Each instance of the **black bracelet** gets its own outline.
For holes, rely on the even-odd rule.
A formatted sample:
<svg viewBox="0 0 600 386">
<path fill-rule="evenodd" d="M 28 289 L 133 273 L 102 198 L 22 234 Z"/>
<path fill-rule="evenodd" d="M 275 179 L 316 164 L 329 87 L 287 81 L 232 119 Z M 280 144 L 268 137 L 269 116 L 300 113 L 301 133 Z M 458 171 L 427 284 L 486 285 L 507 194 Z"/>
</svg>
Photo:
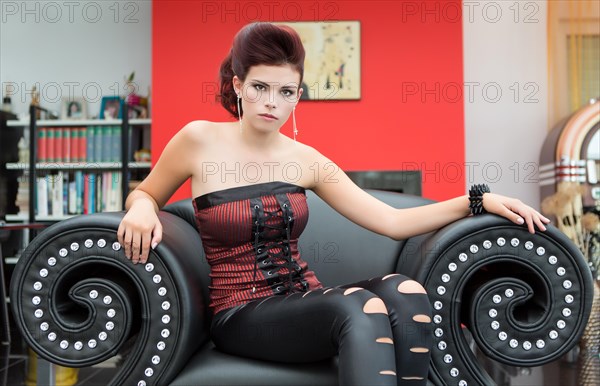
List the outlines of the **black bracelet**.
<svg viewBox="0 0 600 386">
<path fill-rule="evenodd" d="M 486 211 L 483 206 L 483 193 L 490 193 L 490 187 L 486 184 L 476 184 L 472 185 L 469 191 L 469 208 L 472 215 L 478 215 L 486 213 Z"/>
</svg>

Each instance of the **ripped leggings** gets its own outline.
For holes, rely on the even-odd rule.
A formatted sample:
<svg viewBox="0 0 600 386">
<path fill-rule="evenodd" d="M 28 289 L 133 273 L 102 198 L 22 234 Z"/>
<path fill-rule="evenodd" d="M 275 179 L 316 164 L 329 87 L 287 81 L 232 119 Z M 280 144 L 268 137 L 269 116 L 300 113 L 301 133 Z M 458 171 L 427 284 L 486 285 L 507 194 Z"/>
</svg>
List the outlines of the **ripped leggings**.
<svg viewBox="0 0 600 386">
<path fill-rule="evenodd" d="M 230 354 L 266 360 L 292 363 L 317 361 L 339 355 L 339 372 L 338 377 L 340 385 L 379 385 L 383 386 L 408 385 L 426 385 L 432 339 L 430 304 L 424 289 L 419 283 L 398 273 L 337 287 L 271 297 L 250 302 L 218 313 L 212 321 L 211 336 L 218 349 Z"/>
</svg>

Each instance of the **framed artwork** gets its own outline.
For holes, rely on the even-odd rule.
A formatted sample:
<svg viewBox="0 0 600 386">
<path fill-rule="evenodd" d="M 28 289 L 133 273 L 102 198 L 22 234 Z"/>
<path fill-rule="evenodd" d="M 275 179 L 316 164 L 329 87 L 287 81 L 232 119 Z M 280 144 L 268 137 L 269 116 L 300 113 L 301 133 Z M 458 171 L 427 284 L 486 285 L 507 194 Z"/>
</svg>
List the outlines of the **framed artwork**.
<svg viewBox="0 0 600 386">
<path fill-rule="evenodd" d="M 360 60 L 361 56 L 360 31 L 360 21 L 335 21 L 333 22 L 279 22 L 275 24 L 286 25 L 297 31 L 301 38 L 306 52 L 304 67 L 303 92 L 302 99 L 317 100 L 357 100 L 361 98 L 361 85 Z"/>
<path fill-rule="evenodd" d="M 78 120 L 87 119 L 87 104 L 84 98 L 80 97 L 74 97 L 70 98 L 61 98 L 61 119 L 70 120 Z"/>
<path fill-rule="evenodd" d="M 99 116 L 100 119 L 122 119 L 122 116 L 124 100 L 121 96 L 106 96 L 102 98 Z"/>
</svg>

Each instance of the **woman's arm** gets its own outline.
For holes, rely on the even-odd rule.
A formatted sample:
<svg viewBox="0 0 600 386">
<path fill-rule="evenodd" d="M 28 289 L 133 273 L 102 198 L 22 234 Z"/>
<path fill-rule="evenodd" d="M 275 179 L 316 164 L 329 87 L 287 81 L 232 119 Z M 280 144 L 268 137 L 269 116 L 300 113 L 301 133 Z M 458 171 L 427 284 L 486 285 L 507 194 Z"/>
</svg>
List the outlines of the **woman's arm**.
<svg viewBox="0 0 600 386">
<path fill-rule="evenodd" d="M 335 174 L 331 173 L 332 162 L 324 156 L 313 150 L 311 165 L 318 165 L 321 177 L 327 175 L 331 178 L 316 178 L 312 187 L 315 193 L 341 214 L 357 224 L 377 233 L 399 240 L 436 230 L 450 223 L 470 214 L 468 195 L 465 195 L 441 202 L 413 208 L 401 209 L 394 208 L 380 201 L 360 188 L 338 167 Z M 550 221 L 530 207 L 515 199 L 491 193 L 483 193 L 483 205 L 486 211 L 505 217 L 518 224 L 526 222 L 530 232 L 534 233 L 534 224 L 541 230 L 545 230 L 544 224 Z"/>
<path fill-rule="evenodd" d="M 125 206 L 127 213 L 124 217 L 118 229 L 118 240 L 124 246 L 125 255 L 135 263 L 140 262 L 144 264 L 147 260 L 150 247 L 155 248 L 162 238 L 162 227 L 158 219 L 157 213 L 173 194 L 188 178 L 192 176 L 195 157 L 201 148 L 200 140 L 204 126 L 203 122 L 192 122 L 184 127 L 172 138 L 164 149 L 158 161 L 154 166 L 148 176 L 128 195 Z"/>
</svg>

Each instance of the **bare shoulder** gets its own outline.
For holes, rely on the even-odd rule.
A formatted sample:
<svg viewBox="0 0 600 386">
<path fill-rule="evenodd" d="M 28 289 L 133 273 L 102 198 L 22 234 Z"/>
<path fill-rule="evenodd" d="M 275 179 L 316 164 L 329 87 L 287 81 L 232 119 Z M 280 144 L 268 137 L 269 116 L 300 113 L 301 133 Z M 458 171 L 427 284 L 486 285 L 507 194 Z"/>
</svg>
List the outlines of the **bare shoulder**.
<svg viewBox="0 0 600 386">
<path fill-rule="evenodd" d="M 297 158 L 302 166 L 303 176 L 307 176 L 310 178 L 303 178 L 304 187 L 305 186 L 310 189 L 316 189 L 323 182 L 330 182 L 336 179 L 339 168 L 335 163 L 315 148 L 311 146 L 297 142 L 294 146 L 295 158 L 296 160 Z"/>
<path fill-rule="evenodd" d="M 196 120 L 190 122 L 184 126 L 176 134 L 176 136 L 183 141 L 192 143 L 199 144 L 209 141 L 213 138 L 218 126 L 221 124 L 204 120 Z"/>
</svg>

